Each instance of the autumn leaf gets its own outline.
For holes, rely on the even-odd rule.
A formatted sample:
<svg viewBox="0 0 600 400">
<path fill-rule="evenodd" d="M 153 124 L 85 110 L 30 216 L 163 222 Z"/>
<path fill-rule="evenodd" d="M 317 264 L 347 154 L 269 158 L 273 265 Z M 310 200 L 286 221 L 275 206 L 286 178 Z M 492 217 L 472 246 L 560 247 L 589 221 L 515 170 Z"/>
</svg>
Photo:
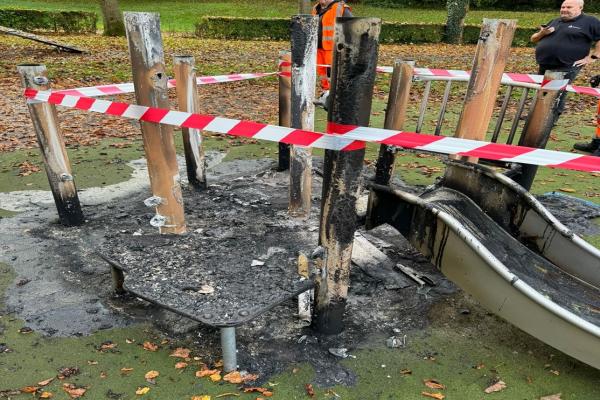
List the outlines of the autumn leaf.
<svg viewBox="0 0 600 400">
<path fill-rule="evenodd" d="M 58 373 L 59 373 L 57 377 L 61 380 L 69 377 L 75 375 L 79 374 L 79 368 L 75 367 L 63 367 L 59 368 Z"/>
<path fill-rule="evenodd" d="M 219 370 L 215 369 L 201 369 L 203 370 L 196 371 L 195 376 L 199 378 L 212 375 L 219 373 Z"/>
<path fill-rule="evenodd" d="M 37 385 L 42 386 L 46 386 L 54 380 L 56 378 L 50 378 L 48 379 L 37 383 Z"/>
<path fill-rule="evenodd" d="M 63 385 L 63 390 L 68 393 L 71 398 L 77 398 L 82 397 L 85 393 L 87 389 L 80 387 L 75 386 L 77 385 L 71 384 L 66 383 L 64 384 Z"/>
<path fill-rule="evenodd" d="M 48 399 L 53 397 L 53 394 L 50 392 L 45 391 L 41 393 L 39 397 L 41 399 Z"/>
<path fill-rule="evenodd" d="M 400 374 L 403 375 L 410 375 L 412 374 L 412 370 L 408 369 L 402 369 L 401 371 L 400 369 Z"/>
<path fill-rule="evenodd" d="M 190 352 L 190 350 L 185 348 L 176 348 L 170 355 L 170 357 L 189 358 Z"/>
<path fill-rule="evenodd" d="M 433 379 L 428 379 L 423 381 L 424 385 L 432 389 L 437 389 L 444 390 L 446 387 L 438 381 Z"/>
<path fill-rule="evenodd" d="M 421 393 L 423 396 L 435 399 L 441 400 L 445 399 L 445 395 L 444 395 L 441 393 L 431 393 L 422 391 Z"/>
<path fill-rule="evenodd" d="M 541 397 L 539 400 L 562 400 L 561 396 L 563 395 L 560 393 L 556 393 L 558 394 L 554 394 L 546 396 Z"/>
<path fill-rule="evenodd" d="M 160 372 L 156 371 L 148 371 L 144 377 L 147 381 L 151 381 L 152 380 L 160 375 Z"/>
<path fill-rule="evenodd" d="M 131 368 L 124 367 L 120 369 L 121 374 L 124 375 L 129 373 L 133 371 L 135 369 Z"/>
<path fill-rule="evenodd" d="M 569 188 L 559 188 L 560 191 L 570 193 L 575 193 L 576 191 L 575 189 Z"/>
<path fill-rule="evenodd" d="M 178 362 L 175 364 L 175 368 L 178 369 L 182 369 L 187 367 L 188 365 L 188 363 L 184 362 Z"/>
<path fill-rule="evenodd" d="M 209 377 L 211 381 L 216 382 L 220 381 L 222 378 L 220 373 L 216 373 L 209 376 Z"/>
<path fill-rule="evenodd" d="M 136 395 L 144 395 L 150 391 L 150 388 L 148 387 L 140 387 L 135 391 Z"/>
<path fill-rule="evenodd" d="M 117 347 L 117 344 L 112 342 L 113 341 L 106 341 L 99 346 L 98 350 L 101 352 L 105 352 L 109 350 L 111 350 Z"/>
<path fill-rule="evenodd" d="M 506 383 L 500 380 L 500 381 L 497 382 L 485 389 L 484 392 L 488 394 L 495 392 L 498 392 L 503 390 L 507 387 Z"/>
<path fill-rule="evenodd" d="M 193 396 L 192 395 L 191 400 L 211 400 L 211 396 L 207 395 L 202 395 L 200 396 Z"/>
<path fill-rule="evenodd" d="M 313 396 L 314 398 L 315 394 L 312 384 L 305 384 L 305 389 L 308 396 L 312 398 Z"/>
<path fill-rule="evenodd" d="M 22 393 L 36 393 L 39 388 L 40 387 L 32 386 L 27 386 L 20 389 L 21 394 Z"/>
<path fill-rule="evenodd" d="M 155 344 L 147 341 L 143 343 L 143 348 L 148 351 L 155 352 L 158 350 L 158 345 Z"/>
<path fill-rule="evenodd" d="M 239 371 L 233 371 L 223 376 L 223 380 L 230 383 L 235 384 L 239 384 L 243 382 L 242 376 L 241 375 Z"/>
</svg>

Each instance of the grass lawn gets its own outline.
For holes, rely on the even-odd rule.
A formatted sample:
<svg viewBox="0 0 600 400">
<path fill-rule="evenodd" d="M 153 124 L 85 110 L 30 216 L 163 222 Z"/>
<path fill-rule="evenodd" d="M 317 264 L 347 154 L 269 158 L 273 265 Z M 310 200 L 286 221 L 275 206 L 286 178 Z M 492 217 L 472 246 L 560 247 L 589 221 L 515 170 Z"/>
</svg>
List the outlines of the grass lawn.
<svg viewBox="0 0 600 400">
<path fill-rule="evenodd" d="M 168 31 L 192 31 L 194 24 L 200 16 L 272 17 L 287 17 L 297 12 L 297 1 L 290 0 L 274 2 L 258 7 L 256 0 L 212 1 L 199 1 L 191 0 L 185 1 L 133 0 L 120 0 L 120 6 L 122 11 L 148 11 L 159 12 L 162 17 L 162 27 Z M 445 9 L 434 9 L 392 8 L 366 6 L 350 2 L 355 15 L 379 17 L 389 22 L 424 23 L 445 23 L 447 15 Z M 469 12 L 466 20 L 466 24 L 480 24 L 483 18 L 500 18 L 517 19 L 520 26 L 529 27 L 536 26 L 558 16 L 558 12 L 517 12 L 493 10 L 477 10 Z M 24 8 L 46 10 L 74 10 L 97 11 L 100 16 L 99 6 L 94 2 L 84 2 L 72 0 L 3 0 L 1 8 Z M 103 23 L 99 17 L 99 26 Z"/>
</svg>

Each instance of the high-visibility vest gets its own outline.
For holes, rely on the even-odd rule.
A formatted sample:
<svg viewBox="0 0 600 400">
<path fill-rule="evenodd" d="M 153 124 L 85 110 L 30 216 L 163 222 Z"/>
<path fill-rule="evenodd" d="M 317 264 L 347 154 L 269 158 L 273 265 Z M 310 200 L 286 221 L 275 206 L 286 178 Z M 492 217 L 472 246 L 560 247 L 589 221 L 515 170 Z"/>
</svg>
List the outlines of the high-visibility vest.
<svg viewBox="0 0 600 400">
<path fill-rule="evenodd" d="M 323 14 L 321 18 L 322 32 L 322 39 L 321 44 L 323 49 L 329 51 L 333 50 L 334 44 L 334 34 L 335 18 L 343 16 L 345 8 L 349 9 L 351 8 L 342 1 L 331 3 L 328 10 Z M 316 4 L 312 11 L 312 15 L 318 15 L 317 8 L 320 5 Z"/>
</svg>

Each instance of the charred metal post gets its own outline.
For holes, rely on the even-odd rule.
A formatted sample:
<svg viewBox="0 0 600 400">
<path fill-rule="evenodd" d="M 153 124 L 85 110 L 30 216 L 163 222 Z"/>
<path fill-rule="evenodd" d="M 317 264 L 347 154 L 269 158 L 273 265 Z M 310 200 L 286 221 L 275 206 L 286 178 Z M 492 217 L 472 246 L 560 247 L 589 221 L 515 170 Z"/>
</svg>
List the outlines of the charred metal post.
<svg viewBox="0 0 600 400">
<path fill-rule="evenodd" d="M 561 93 L 564 91 L 565 87 L 550 87 L 546 86 L 538 90 L 535 105 L 528 118 L 522 133 L 519 145 L 522 146 L 545 149 L 556 118 Z M 530 190 L 539 166 L 523 164 L 522 167 L 522 173 L 516 177 L 515 181 L 528 191 Z M 551 71 L 546 71 L 544 77 L 544 81 L 563 80 L 565 76 L 565 72 Z"/>
<path fill-rule="evenodd" d="M 318 34 L 318 17 L 308 15 L 292 16 L 291 31 L 291 55 L 292 65 L 291 88 L 291 127 L 310 131 L 314 131 L 314 123 L 315 107 L 313 102 L 316 84 L 316 58 Z M 290 170 L 289 207 L 290 214 L 299 217 L 308 218 L 310 214 L 312 191 L 312 153 L 310 147 L 294 145 L 291 148 Z"/>
<path fill-rule="evenodd" d="M 229 372 L 237 370 L 237 357 L 236 336 L 235 327 L 221 327 L 220 330 L 221 344 L 223 356 L 223 368 L 224 372 Z"/>
<path fill-rule="evenodd" d="M 51 191 L 53 195 L 61 224 L 68 226 L 77 226 L 85 223 L 73 177 L 70 163 L 59 124 L 55 105 L 46 102 L 28 101 L 28 107 L 33 124 L 43 160 Z M 47 77 L 47 71 L 44 65 L 24 65 L 17 66 L 22 83 L 25 88 L 43 91 L 50 89 L 49 81 Z"/>
<path fill-rule="evenodd" d="M 413 74 L 416 61 L 399 59 L 395 61 L 394 65 L 385 117 L 384 128 L 392 130 L 402 130 L 406 119 L 406 111 L 408 106 Z M 382 145 L 380 147 L 378 160 L 376 166 L 375 184 L 388 185 L 393 174 L 395 160 L 395 150 L 392 146 Z"/>
<path fill-rule="evenodd" d="M 194 56 L 176 55 L 173 58 L 178 102 L 180 111 L 186 112 L 197 113 L 200 111 L 197 92 L 195 60 Z M 207 188 L 204 153 L 202 143 L 202 135 L 200 130 L 190 128 L 182 127 L 182 135 L 188 180 L 189 184 L 197 190 L 203 190 Z"/>
<path fill-rule="evenodd" d="M 340 333 L 343 329 L 343 316 L 347 297 L 353 240 L 357 222 L 356 209 L 356 202 L 360 189 L 360 181 L 365 152 L 364 145 L 360 146 L 356 143 L 346 147 L 345 151 L 326 150 L 325 155 L 319 239 L 325 253 L 315 291 L 315 316 L 312 323 L 318 331 L 329 334 Z M 333 56 L 331 97 L 332 103 L 328 113 L 328 130 L 334 133 L 336 125 L 351 125 L 368 126 L 370 114 L 378 54 L 379 35 L 381 28 L 381 20 L 374 18 L 338 18 L 335 27 L 335 43 Z"/>
<path fill-rule="evenodd" d="M 172 126 L 142 121 L 141 126 L 145 152 L 153 197 L 159 198 L 156 208 L 157 215 L 153 219 L 153 225 L 159 227 L 160 234 L 181 234 L 186 232 L 183 202 Z M 163 49 L 161 36 L 159 15 L 155 13 L 127 12 L 124 17 L 131 61 L 137 105 L 168 109 L 169 105 L 167 83 L 168 77 L 165 70 Z"/>
<path fill-rule="evenodd" d="M 279 74 L 279 126 L 290 127 L 291 123 L 291 53 L 288 51 L 280 51 L 278 68 Z M 279 151 L 278 170 L 283 171 L 290 169 L 290 145 L 285 143 L 279 142 Z"/>
<path fill-rule="evenodd" d="M 479 39 L 463 108 L 456 130 L 455 137 L 478 140 L 484 140 L 492 115 L 505 66 L 509 56 L 511 45 L 516 27 L 516 20 L 492 19 L 484 19 Z M 464 160 L 477 162 L 477 158 L 469 157 Z"/>
</svg>

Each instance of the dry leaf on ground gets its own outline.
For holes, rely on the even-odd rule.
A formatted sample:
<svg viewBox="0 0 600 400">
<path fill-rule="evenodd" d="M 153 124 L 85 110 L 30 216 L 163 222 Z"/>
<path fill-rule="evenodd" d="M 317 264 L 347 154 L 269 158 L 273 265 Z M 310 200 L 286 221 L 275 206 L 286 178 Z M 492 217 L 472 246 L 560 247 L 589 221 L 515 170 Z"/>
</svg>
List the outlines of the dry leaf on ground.
<svg viewBox="0 0 600 400">
<path fill-rule="evenodd" d="M 184 362 L 178 362 L 175 364 L 175 368 L 178 369 L 182 369 L 187 367 L 188 365 L 188 363 Z"/>
<path fill-rule="evenodd" d="M 158 350 L 158 345 L 155 344 L 147 341 L 143 343 L 143 347 L 144 349 L 149 351 L 154 352 Z"/>
<path fill-rule="evenodd" d="M 54 380 L 55 379 L 54 377 L 37 383 L 37 385 L 42 386 L 46 386 Z"/>
<path fill-rule="evenodd" d="M 546 396 L 541 397 L 539 400 L 562 400 L 561 396 L 563 395 L 560 393 L 556 393 L 558 394 L 554 394 Z"/>
<path fill-rule="evenodd" d="M 441 400 L 445 399 L 445 395 L 444 395 L 441 393 L 436 393 L 422 392 L 421 394 L 426 397 Z"/>
<path fill-rule="evenodd" d="M 71 398 L 77 398 L 82 397 L 85 393 L 87 389 L 80 387 L 75 386 L 77 385 L 71 384 L 66 383 L 64 384 L 63 385 L 63 390 L 68 393 Z"/>
<path fill-rule="evenodd" d="M 153 380 L 161 374 L 157 371 L 153 370 L 146 372 L 145 376 L 144 376 L 146 380 Z"/>
<path fill-rule="evenodd" d="M 176 348 L 170 355 L 170 357 L 189 358 L 190 354 L 190 350 L 185 348 Z"/>
<path fill-rule="evenodd" d="M 211 400 L 211 396 L 207 395 L 202 395 L 200 396 L 193 396 L 192 395 L 191 400 Z"/>
<path fill-rule="evenodd" d="M 142 388 L 138 388 L 135 393 L 137 394 L 135 395 L 144 395 L 150 391 L 150 388 L 148 387 L 140 387 Z"/>
<path fill-rule="evenodd" d="M 196 371 L 195 376 L 199 378 L 206 377 L 204 376 L 209 376 L 220 373 L 219 372 L 219 370 L 215 369 L 201 369 L 203 370 Z"/>
<path fill-rule="evenodd" d="M 216 382 L 220 381 L 222 378 L 220 373 L 216 373 L 209 376 L 209 377 L 211 381 Z"/>
<path fill-rule="evenodd" d="M 500 381 L 497 382 L 485 389 L 484 392 L 488 394 L 495 392 L 498 392 L 503 390 L 507 387 L 506 383 L 500 380 Z"/>
<path fill-rule="evenodd" d="M 427 379 L 423 381 L 424 385 L 432 389 L 439 389 L 444 390 L 446 387 L 438 381 L 434 379 Z"/>
<path fill-rule="evenodd" d="M 315 396 L 315 393 L 312 384 L 305 384 L 305 388 L 307 395 L 311 397 L 311 398 Z"/>
<path fill-rule="evenodd" d="M 24 387 L 20 389 L 19 389 L 21 393 L 35 393 L 40 388 L 36 386 L 26 386 L 28 387 Z"/>
<path fill-rule="evenodd" d="M 239 384 L 243 382 L 242 376 L 241 375 L 239 371 L 233 371 L 223 376 L 223 380 L 230 383 L 235 384 Z"/>
<path fill-rule="evenodd" d="M 41 393 L 39 398 L 42 399 L 48 399 L 53 397 L 53 394 L 50 392 L 45 391 Z"/>
</svg>

